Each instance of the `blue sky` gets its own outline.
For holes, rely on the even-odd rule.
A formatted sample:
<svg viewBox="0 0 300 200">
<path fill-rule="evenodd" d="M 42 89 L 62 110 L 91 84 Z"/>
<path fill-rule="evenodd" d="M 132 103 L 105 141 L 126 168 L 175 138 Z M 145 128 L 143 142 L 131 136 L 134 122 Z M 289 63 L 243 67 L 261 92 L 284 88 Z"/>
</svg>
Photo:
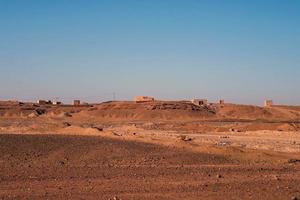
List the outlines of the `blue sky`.
<svg viewBox="0 0 300 200">
<path fill-rule="evenodd" d="M 264 99 L 272 99 L 279 104 L 300 104 L 300 1 L 294 0 L 280 1 L 272 0 L 257 0 L 247 1 L 229 0 L 225 1 L 217 0 L 100 0 L 96 1 L 72 0 L 25 0 L 0 0 L 0 99 L 35 100 L 39 98 L 50 99 L 57 97 L 67 102 L 76 97 L 91 102 L 110 100 L 114 91 L 118 99 L 131 99 L 136 95 L 148 95 L 163 99 L 189 99 L 194 97 L 207 98 L 212 102 L 222 98 L 229 102 L 256 104 L 261 104 Z"/>
</svg>

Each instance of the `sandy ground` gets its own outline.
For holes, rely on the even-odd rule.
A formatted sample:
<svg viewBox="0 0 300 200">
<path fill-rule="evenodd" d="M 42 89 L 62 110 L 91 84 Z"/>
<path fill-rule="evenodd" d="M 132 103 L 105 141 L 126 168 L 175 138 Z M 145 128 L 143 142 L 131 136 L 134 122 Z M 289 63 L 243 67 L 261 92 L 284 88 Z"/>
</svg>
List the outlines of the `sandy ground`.
<svg viewBox="0 0 300 200">
<path fill-rule="evenodd" d="M 264 108 L 238 105 L 229 105 L 224 108 L 196 108 L 189 104 L 178 102 L 138 105 L 126 102 L 108 103 L 94 106 L 76 107 L 69 106 L 63 107 L 28 105 L 0 102 L 0 199 L 142 199 L 300 199 L 300 150 L 299 107 L 289 107 Z"/>
<path fill-rule="evenodd" d="M 92 136 L 33 135 L 9 135 L 1 134 L 0 139 L 1 154 L 0 158 L 1 172 L 0 195 L 1 199 L 107 199 L 115 197 L 122 199 L 211 199 L 289 199 L 300 195 L 300 164 L 296 162 L 289 163 L 284 161 L 278 162 L 277 157 L 282 158 L 283 156 L 269 154 L 259 160 L 255 159 L 257 155 L 265 156 L 257 152 L 244 153 L 248 159 L 238 159 L 220 152 L 215 153 L 201 152 L 192 152 L 184 148 L 162 146 L 146 143 Z M 238 150 L 231 149 L 232 155 Z"/>
</svg>

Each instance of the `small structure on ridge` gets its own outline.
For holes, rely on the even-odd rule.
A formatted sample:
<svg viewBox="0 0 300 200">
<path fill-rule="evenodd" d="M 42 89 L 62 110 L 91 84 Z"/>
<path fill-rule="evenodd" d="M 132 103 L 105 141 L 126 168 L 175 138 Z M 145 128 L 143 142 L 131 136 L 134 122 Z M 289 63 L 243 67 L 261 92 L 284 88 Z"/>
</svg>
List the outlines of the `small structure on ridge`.
<svg viewBox="0 0 300 200">
<path fill-rule="evenodd" d="M 81 103 L 81 101 L 79 100 L 74 100 L 73 103 L 74 106 L 79 106 Z"/>
<path fill-rule="evenodd" d="M 208 105 L 208 100 L 206 99 L 192 99 L 191 102 L 195 105 L 199 106 L 203 106 Z"/>
<path fill-rule="evenodd" d="M 273 106 L 273 100 L 265 100 L 264 103 L 264 107 L 269 107 Z"/>
<path fill-rule="evenodd" d="M 134 96 L 134 100 L 136 103 L 149 102 L 153 102 L 155 99 L 153 97 L 145 96 L 136 96 L 135 98 Z"/>
</svg>

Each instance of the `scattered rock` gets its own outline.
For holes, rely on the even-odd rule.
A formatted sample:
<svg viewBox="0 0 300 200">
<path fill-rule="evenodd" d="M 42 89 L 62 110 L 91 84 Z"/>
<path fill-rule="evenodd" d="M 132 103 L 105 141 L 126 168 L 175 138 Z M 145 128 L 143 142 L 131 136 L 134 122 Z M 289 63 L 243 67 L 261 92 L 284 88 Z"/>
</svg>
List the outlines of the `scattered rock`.
<svg viewBox="0 0 300 200">
<path fill-rule="evenodd" d="M 192 141 L 192 138 L 189 137 L 185 135 L 181 135 L 180 138 L 182 141 Z"/>
<path fill-rule="evenodd" d="M 273 176 L 274 180 L 280 181 L 279 180 L 281 179 L 276 175 Z"/>
<path fill-rule="evenodd" d="M 94 111 L 99 109 L 96 107 L 92 107 L 87 110 L 89 111 Z"/>
<path fill-rule="evenodd" d="M 62 118 L 67 117 L 72 117 L 72 115 L 70 113 L 66 112 L 51 112 L 50 111 L 49 116 Z"/>
<path fill-rule="evenodd" d="M 103 131 L 103 128 L 101 127 L 95 126 L 90 127 L 99 131 Z"/>
<path fill-rule="evenodd" d="M 72 125 L 68 122 L 63 122 L 63 125 L 66 127 L 68 127 Z"/>
<path fill-rule="evenodd" d="M 223 139 L 229 139 L 229 136 L 221 136 L 218 138 Z"/>
<path fill-rule="evenodd" d="M 300 163 L 300 159 L 290 159 L 289 158 L 288 163 L 294 163 L 292 164 Z"/>
<path fill-rule="evenodd" d="M 113 133 L 112 131 L 113 135 L 118 136 L 123 136 L 121 135 L 123 134 L 119 133 L 113 131 Z"/>
<path fill-rule="evenodd" d="M 35 112 L 32 113 L 27 116 L 31 118 L 37 117 L 40 115 Z"/>
<path fill-rule="evenodd" d="M 96 129 L 98 131 L 103 131 L 103 127 L 97 125 L 91 124 L 84 124 L 80 126 L 83 128 L 89 128 Z"/>
<path fill-rule="evenodd" d="M 64 114 L 65 117 L 72 117 L 72 115 L 70 113 L 66 112 Z"/>
<path fill-rule="evenodd" d="M 237 129 L 231 128 L 228 130 L 231 132 L 242 132 L 242 131 Z"/>
<path fill-rule="evenodd" d="M 153 130 L 154 129 L 158 129 L 159 128 L 159 124 L 158 124 L 151 122 L 147 122 L 149 123 L 145 123 L 141 126 L 145 129 L 149 129 Z"/>
<path fill-rule="evenodd" d="M 230 142 L 226 141 L 221 141 L 215 144 L 218 146 L 226 146 L 232 144 Z"/>
<path fill-rule="evenodd" d="M 81 127 L 84 128 L 90 128 L 95 125 L 92 124 L 82 124 Z"/>
<path fill-rule="evenodd" d="M 292 125 L 295 129 L 299 129 L 298 128 L 297 124 L 293 123 L 291 123 L 291 127 Z"/>
<path fill-rule="evenodd" d="M 46 112 L 45 109 L 38 108 L 36 109 L 35 110 L 38 115 L 46 114 L 44 113 Z"/>
</svg>

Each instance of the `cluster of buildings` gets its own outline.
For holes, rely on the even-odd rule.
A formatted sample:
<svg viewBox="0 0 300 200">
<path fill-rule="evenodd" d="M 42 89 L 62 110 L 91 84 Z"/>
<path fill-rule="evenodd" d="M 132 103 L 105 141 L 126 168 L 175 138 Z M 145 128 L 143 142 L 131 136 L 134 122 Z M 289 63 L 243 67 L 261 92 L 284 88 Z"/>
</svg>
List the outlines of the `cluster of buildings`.
<svg viewBox="0 0 300 200">
<path fill-rule="evenodd" d="M 134 102 L 138 103 L 149 102 L 153 102 L 156 100 L 152 97 L 146 96 L 137 96 L 135 97 L 134 98 Z M 192 99 L 191 102 L 196 105 L 200 106 L 204 106 L 209 105 L 209 103 L 207 99 Z M 225 104 L 225 102 L 223 99 L 219 101 L 220 106 Z"/>
<path fill-rule="evenodd" d="M 191 102 L 195 105 L 200 106 L 204 106 L 211 105 L 208 101 L 207 99 L 192 99 Z M 221 99 L 220 101 L 219 99 L 219 104 L 222 105 L 226 104 L 225 103 L 225 100 Z"/>
<path fill-rule="evenodd" d="M 153 102 L 156 100 L 152 97 L 146 96 L 137 96 L 135 97 L 134 98 L 134 102 L 138 103 L 149 102 Z M 191 102 L 192 103 L 195 105 L 200 106 L 206 106 L 211 105 L 208 101 L 207 99 L 192 99 Z M 264 107 L 269 107 L 273 106 L 273 101 L 271 100 L 265 100 L 264 103 Z M 225 105 L 225 100 L 221 99 L 220 101 L 219 99 L 219 105 Z"/>
<path fill-rule="evenodd" d="M 154 102 L 155 100 L 155 98 L 154 97 L 144 96 L 138 96 L 134 97 L 134 102 L 138 103 L 149 102 Z M 192 99 L 191 102 L 192 103 L 195 105 L 200 106 L 208 106 L 213 104 L 209 103 L 207 99 Z M 58 101 L 44 100 L 39 100 L 36 102 L 40 105 L 62 105 L 62 102 Z M 83 103 L 79 100 L 73 100 L 73 105 L 76 106 L 84 105 L 88 105 L 88 103 Z M 269 107 L 273 106 L 273 101 L 271 100 L 265 100 L 264 103 L 264 107 Z M 222 99 L 220 100 L 219 101 L 219 105 L 225 105 L 225 101 Z"/>
<path fill-rule="evenodd" d="M 38 99 L 37 104 L 42 105 L 62 105 L 62 102 L 58 101 L 44 100 L 39 100 Z M 83 103 L 79 100 L 73 100 L 73 104 L 74 106 L 87 105 L 87 103 Z"/>
<path fill-rule="evenodd" d="M 60 105 L 63 103 L 58 101 L 44 100 L 39 100 L 36 102 L 40 105 Z"/>
</svg>

